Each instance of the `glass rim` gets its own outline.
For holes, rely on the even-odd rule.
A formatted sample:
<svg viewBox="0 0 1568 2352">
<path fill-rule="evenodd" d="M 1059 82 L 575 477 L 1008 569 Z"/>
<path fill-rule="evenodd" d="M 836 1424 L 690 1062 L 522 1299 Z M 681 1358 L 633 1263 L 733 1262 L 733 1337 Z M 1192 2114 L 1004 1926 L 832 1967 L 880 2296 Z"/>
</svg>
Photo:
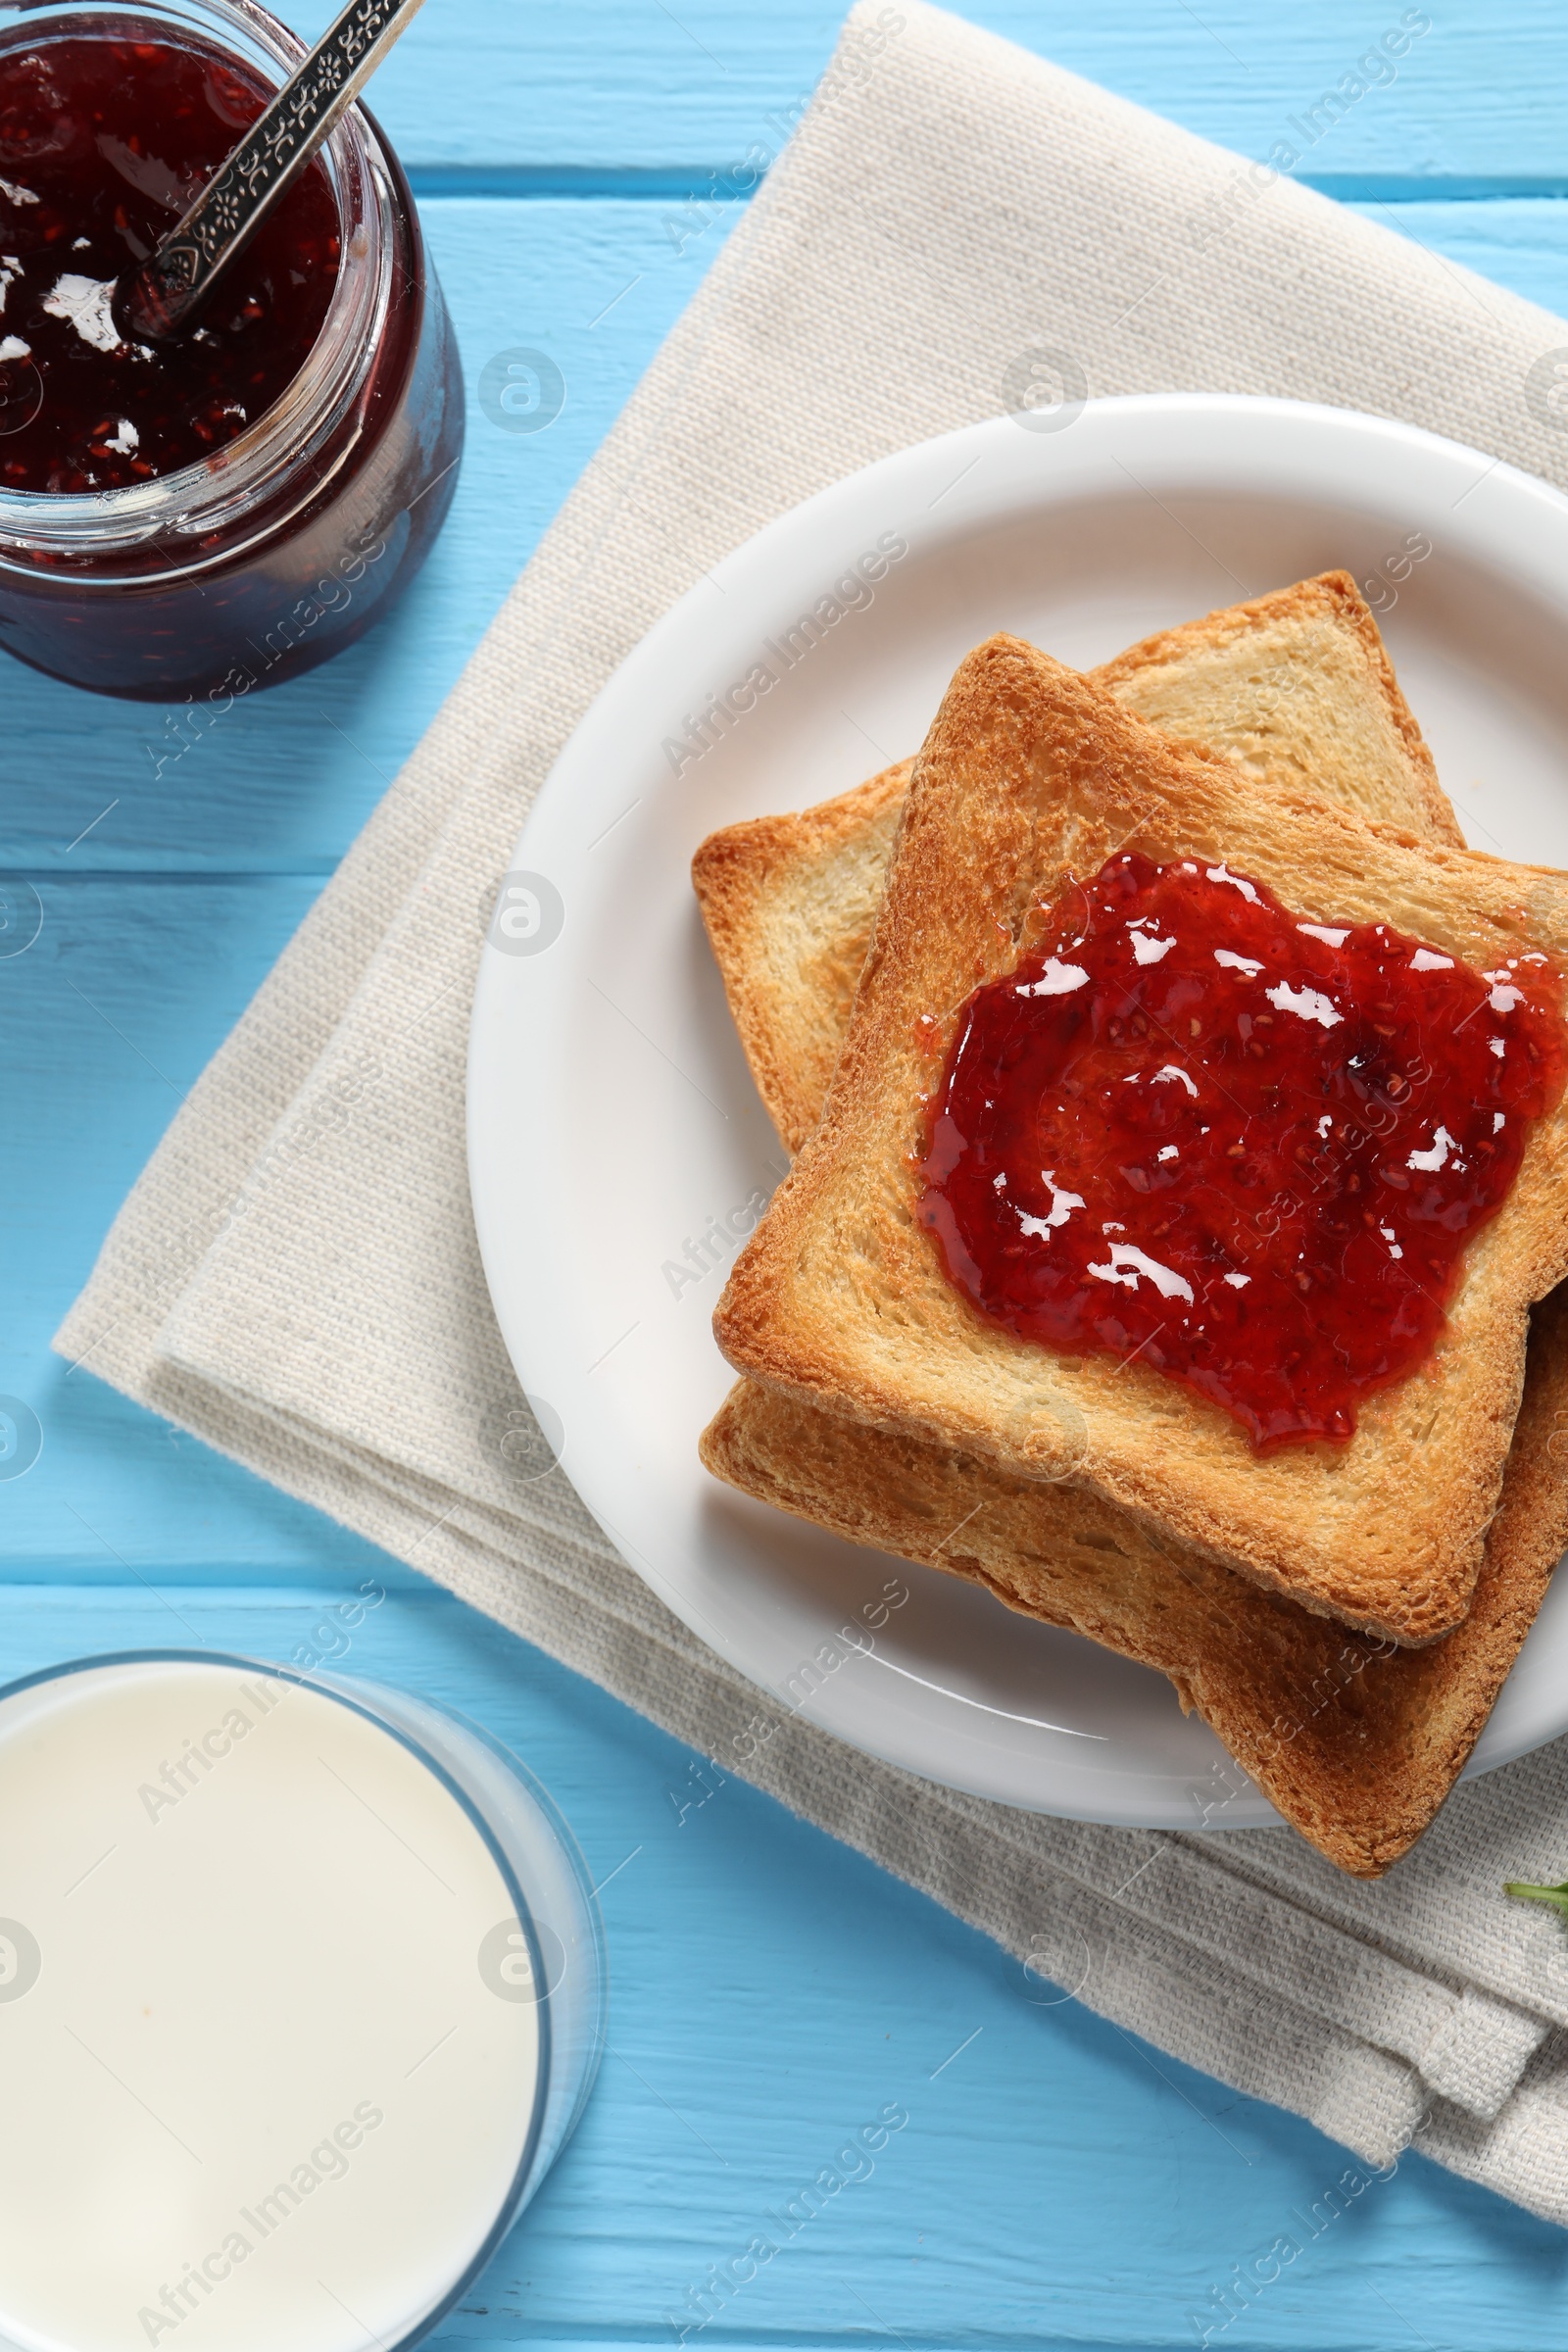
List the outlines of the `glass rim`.
<svg viewBox="0 0 1568 2352">
<path fill-rule="evenodd" d="M 341 255 L 323 325 L 298 373 L 262 416 L 213 455 L 153 480 L 111 490 L 56 493 L 0 488 L 0 566 L 38 575 L 37 557 L 130 557 L 142 544 L 194 542 L 232 525 L 265 500 L 276 497 L 342 421 L 368 373 L 390 311 L 397 203 L 386 150 L 366 109 L 350 106 L 319 150 L 338 209 Z M 0 50 L 43 44 L 84 30 L 180 34 L 234 55 L 279 86 L 307 54 L 307 42 L 253 0 L 0 0 Z M 148 575 L 167 582 L 212 560 L 190 545 L 184 559 L 148 565 Z M 285 511 L 270 518 L 269 529 L 283 528 L 290 516 Z M 306 497 L 318 495 L 325 476 L 308 482 Z M 125 586 L 123 571 L 102 585 Z"/>
<path fill-rule="evenodd" d="M 434 1776 L 473 1826 L 497 1869 L 526 1940 L 529 1961 L 539 1984 L 549 1983 L 533 1914 L 513 1865 L 479 1804 L 422 1740 L 392 1719 L 377 1704 L 379 1687 L 237 1651 L 189 1649 L 171 1645 L 82 1655 L 10 1679 L 0 1686 L 0 1705 L 29 1690 L 110 1669 L 164 1664 L 231 1667 L 297 1684 L 357 1713 L 409 1751 Z M 533 2098 L 521 2153 L 502 2204 L 482 2242 L 438 2303 L 388 2345 L 388 2352 L 412 2352 L 452 2311 L 482 2275 L 513 2229 L 533 2177 L 556 2061 L 548 1994 L 535 2003 L 538 2038 Z M 504 1745 L 486 1734 L 486 1744 L 516 1765 Z M 469 1734 L 482 1728 L 453 1716 Z M 438 1702 L 425 1701 L 439 1715 L 451 1715 Z"/>
</svg>

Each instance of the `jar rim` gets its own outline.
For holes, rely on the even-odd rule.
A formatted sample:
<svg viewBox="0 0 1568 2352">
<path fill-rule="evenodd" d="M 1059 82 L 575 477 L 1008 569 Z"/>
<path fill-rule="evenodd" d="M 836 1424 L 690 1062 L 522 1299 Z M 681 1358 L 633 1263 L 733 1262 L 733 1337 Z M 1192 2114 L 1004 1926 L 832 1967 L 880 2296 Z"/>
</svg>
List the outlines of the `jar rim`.
<svg viewBox="0 0 1568 2352">
<path fill-rule="evenodd" d="M 307 462 L 332 435 L 365 385 L 389 311 L 394 268 L 395 198 L 381 144 L 368 114 L 357 103 L 346 111 L 318 151 L 339 212 L 339 266 L 323 323 L 299 371 L 266 412 L 224 447 L 173 472 L 117 489 L 62 493 L 0 489 L 0 559 L 115 559 L 155 540 L 164 542 L 157 573 L 166 580 L 202 560 L 198 544 L 286 489 L 289 476 L 311 472 L 305 495 L 316 496 L 323 484 Z M 308 53 L 307 43 L 254 0 L 0 0 L 0 49 L 40 46 L 84 32 L 171 39 L 225 52 L 280 87 Z"/>
</svg>

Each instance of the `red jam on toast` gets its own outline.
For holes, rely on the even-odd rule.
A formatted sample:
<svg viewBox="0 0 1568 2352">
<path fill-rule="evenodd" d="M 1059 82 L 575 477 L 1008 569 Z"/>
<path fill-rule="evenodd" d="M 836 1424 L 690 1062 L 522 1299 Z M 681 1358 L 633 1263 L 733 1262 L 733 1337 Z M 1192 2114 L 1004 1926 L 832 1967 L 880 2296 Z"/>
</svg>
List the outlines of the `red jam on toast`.
<svg viewBox="0 0 1568 2352">
<path fill-rule="evenodd" d="M 1058 1352 L 1109 1354 L 1157 1368 L 1236 1416 L 1258 1448 L 1352 1436 L 1359 1399 L 1415 1370 L 1437 1344 L 1467 1242 L 1498 1211 L 1517 1176 L 1529 1127 L 1560 1098 L 1568 1065 L 1560 977 L 1541 954 L 1523 952 L 1485 973 L 1388 926 L 1309 921 L 1288 910 L 1261 882 L 1196 859 L 1162 864 L 1123 852 L 1051 909 L 1042 945 L 1005 978 L 979 989 L 963 1009 L 931 1115 L 920 1215 L 937 1240 L 950 1277 L 984 1316 Z"/>
</svg>

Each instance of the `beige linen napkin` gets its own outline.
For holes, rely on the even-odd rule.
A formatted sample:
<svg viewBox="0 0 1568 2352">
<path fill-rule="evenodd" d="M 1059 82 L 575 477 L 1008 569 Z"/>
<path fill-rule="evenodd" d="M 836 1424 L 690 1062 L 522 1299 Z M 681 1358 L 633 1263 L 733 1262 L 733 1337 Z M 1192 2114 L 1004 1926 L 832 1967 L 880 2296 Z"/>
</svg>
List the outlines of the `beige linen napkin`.
<svg viewBox="0 0 1568 2352">
<path fill-rule="evenodd" d="M 63 1352 L 401 1556 L 948 1905 L 1105 2015 L 1239 2088 L 1296 2110 L 1380 2167 L 1409 2143 L 1541 2213 L 1568 2223 L 1568 1951 L 1555 1920 L 1504 1901 L 1499 1882 L 1568 1873 L 1568 1742 L 1460 1791 L 1422 1847 L 1377 1886 L 1347 1883 L 1288 1831 L 1160 1836 L 1048 1821 L 960 1795 L 858 1757 L 744 1682 L 670 1616 L 604 1540 L 559 1471 L 520 1479 L 503 1442 L 523 1409 L 492 1318 L 470 1223 L 463 1133 L 467 1016 L 490 903 L 531 796 L 593 696 L 655 619 L 725 553 L 801 498 L 892 450 L 999 412 L 1006 370 L 1032 345 L 1067 353 L 1095 395 L 1185 389 L 1297 396 L 1407 418 L 1568 483 L 1568 442 L 1531 372 L 1568 326 L 1396 236 L 913 0 L 865 0 L 796 136 L 512 595 L 450 701 L 171 1130 L 121 1216 L 57 1344 Z"/>
</svg>

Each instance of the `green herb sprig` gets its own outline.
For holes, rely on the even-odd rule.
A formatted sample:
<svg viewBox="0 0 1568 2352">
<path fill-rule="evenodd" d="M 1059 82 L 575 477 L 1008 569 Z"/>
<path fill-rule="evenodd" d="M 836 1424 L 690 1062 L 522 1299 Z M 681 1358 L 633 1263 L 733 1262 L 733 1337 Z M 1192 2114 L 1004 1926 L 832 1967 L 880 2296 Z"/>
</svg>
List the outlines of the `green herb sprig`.
<svg viewBox="0 0 1568 2352">
<path fill-rule="evenodd" d="M 1510 1882 L 1505 1884 L 1503 1891 L 1510 1896 L 1540 1901 L 1554 1907 L 1568 1921 L 1568 1882 L 1554 1886 Z"/>
</svg>

